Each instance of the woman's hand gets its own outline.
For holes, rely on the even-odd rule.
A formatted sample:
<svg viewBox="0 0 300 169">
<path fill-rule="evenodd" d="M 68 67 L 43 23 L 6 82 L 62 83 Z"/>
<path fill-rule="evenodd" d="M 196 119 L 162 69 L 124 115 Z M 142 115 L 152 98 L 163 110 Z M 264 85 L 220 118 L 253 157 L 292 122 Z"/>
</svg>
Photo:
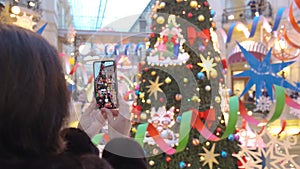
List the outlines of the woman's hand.
<svg viewBox="0 0 300 169">
<path fill-rule="evenodd" d="M 102 114 L 100 112 L 96 105 L 96 101 L 94 98 L 93 100 L 89 106 L 83 113 L 80 119 L 80 121 L 77 127 L 85 131 L 89 136 L 91 139 L 94 135 L 98 134 L 103 127 L 105 125 L 106 121 Z"/>
<path fill-rule="evenodd" d="M 121 94 L 118 94 L 119 109 L 111 109 L 103 108 L 102 107 L 101 112 L 106 115 L 108 122 L 108 134 L 110 139 L 116 138 L 119 137 L 128 137 L 131 128 L 130 113 L 130 105 L 126 102 L 125 101 Z M 114 115 L 119 114 L 116 116 Z"/>
</svg>

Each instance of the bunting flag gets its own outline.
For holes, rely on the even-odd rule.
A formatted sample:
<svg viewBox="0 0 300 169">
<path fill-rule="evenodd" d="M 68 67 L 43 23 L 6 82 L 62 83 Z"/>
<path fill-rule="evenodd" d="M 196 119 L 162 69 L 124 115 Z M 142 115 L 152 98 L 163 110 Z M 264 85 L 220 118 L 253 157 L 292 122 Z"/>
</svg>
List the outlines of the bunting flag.
<svg viewBox="0 0 300 169">
<path fill-rule="evenodd" d="M 48 23 L 45 23 L 42 27 L 37 30 L 36 33 L 40 34 L 41 35 L 44 31 Z"/>
</svg>

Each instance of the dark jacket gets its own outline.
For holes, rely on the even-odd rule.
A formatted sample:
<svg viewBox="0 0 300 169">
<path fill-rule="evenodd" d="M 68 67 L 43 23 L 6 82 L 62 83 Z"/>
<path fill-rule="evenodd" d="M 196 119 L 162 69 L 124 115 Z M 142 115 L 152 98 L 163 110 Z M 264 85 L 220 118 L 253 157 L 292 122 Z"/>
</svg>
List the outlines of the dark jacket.
<svg viewBox="0 0 300 169">
<path fill-rule="evenodd" d="M 43 158 L 37 158 L 17 159 L 0 159 L 0 163 L 1 169 L 51 169 L 84 169 L 80 161 L 77 157 L 67 154 L 63 154 L 65 155 L 59 155 L 51 157 Z"/>
</svg>

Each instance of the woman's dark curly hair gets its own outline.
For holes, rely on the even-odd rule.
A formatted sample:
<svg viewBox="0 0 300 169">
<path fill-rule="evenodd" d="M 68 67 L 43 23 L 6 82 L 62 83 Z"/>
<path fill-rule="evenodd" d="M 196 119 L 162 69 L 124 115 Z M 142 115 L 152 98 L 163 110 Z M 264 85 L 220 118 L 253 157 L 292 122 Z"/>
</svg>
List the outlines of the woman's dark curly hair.
<svg viewBox="0 0 300 169">
<path fill-rule="evenodd" d="M 64 124 L 68 116 L 68 109 L 70 98 L 70 94 L 68 90 L 63 72 L 56 49 L 37 33 L 18 27 L 10 25 L 0 24 L 0 93 L 0 156 L 28 157 L 29 156 L 46 156 L 57 153 L 62 147 L 60 139 L 59 132 Z"/>
</svg>

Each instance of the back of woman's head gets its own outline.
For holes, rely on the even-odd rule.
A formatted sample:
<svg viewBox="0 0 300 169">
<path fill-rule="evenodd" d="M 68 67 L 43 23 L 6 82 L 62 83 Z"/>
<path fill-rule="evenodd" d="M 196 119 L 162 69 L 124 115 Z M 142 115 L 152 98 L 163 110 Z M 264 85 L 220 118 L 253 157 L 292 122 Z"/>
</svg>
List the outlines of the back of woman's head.
<svg viewBox="0 0 300 169">
<path fill-rule="evenodd" d="M 38 34 L 25 29 L 9 25 L 0 24 L 0 78 L 1 76 L 0 90 L 0 156 L 6 155 L 17 156 L 37 156 L 53 154 L 60 149 L 59 138 L 59 132 L 68 114 L 68 107 L 70 95 L 66 85 L 62 68 L 60 64 L 57 51 L 44 39 Z"/>
<path fill-rule="evenodd" d="M 98 158 L 100 157 L 92 154 L 85 154 L 87 155 L 83 155 L 80 157 L 80 161 L 84 169 L 113 169 L 111 165 L 104 159 Z"/>
<path fill-rule="evenodd" d="M 144 151 L 140 145 L 135 141 L 129 138 L 115 138 L 108 142 L 105 146 L 102 154 L 102 158 L 106 159 L 113 167 L 115 169 L 147 169 L 147 162 L 145 156 Z"/>
<path fill-rule="evenodd" d="M 100 156 L 99 155 L 99 151 L 97 147 L 93 144 L 90 138 L 83 130 L 76 128 L 66 128 L 61 131 L 61 134 L 63 138 L 66 143 L 66 148 L 65 152 L 68 153 L 78 156 L 86 154 L 92 154 Z"/>
</svg>

